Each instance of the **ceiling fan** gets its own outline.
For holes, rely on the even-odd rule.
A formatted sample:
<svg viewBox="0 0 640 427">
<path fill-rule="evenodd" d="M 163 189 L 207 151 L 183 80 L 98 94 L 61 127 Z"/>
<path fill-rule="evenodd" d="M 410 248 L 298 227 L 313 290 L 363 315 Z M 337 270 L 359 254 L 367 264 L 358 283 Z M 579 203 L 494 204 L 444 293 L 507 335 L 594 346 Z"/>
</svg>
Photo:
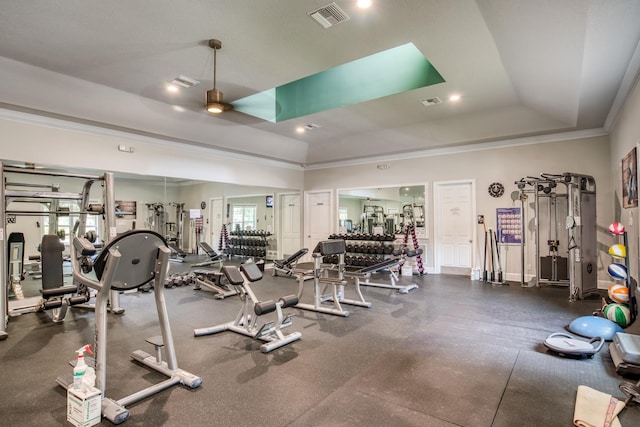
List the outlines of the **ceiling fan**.
<svg viewBox="0 0 640 427">
<path fill-rule="evenodd" d="M 221 41 L 216 39 L 210 39 L 208 45 L 213 49 L 214 53 L 213 80 L 213 89 L 206 91 L 206 103 L 207 111 L 213 114 L 218 114 L 233 109 L 233 105 L 223 102 L 223 93 L 216 88 L 216 56 L 217 50 L 221 49 L 222 45 Z"/>
</svg>

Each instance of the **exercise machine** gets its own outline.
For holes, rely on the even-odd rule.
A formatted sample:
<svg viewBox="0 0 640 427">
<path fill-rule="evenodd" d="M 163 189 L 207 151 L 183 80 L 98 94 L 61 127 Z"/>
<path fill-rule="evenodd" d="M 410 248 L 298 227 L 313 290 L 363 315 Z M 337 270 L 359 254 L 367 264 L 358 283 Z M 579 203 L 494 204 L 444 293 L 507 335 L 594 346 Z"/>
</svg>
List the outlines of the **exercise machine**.
<svg viewBox="0 0 640 427">
<path fill-rule="evenodd" d="M 164 204 L 160 202 L 155 203 L 147 203 L 146 205 L 148 213 L 147 219 L 145 224 L 147 228 L 158 233 L 159 234 L 165 236 L 167 228 L 166 225 L 168 216 L 165 210 Z"/>
<path fill-rule="evenodd" d="M 103 239 L 107 241 L 116 235 L 114 192 L 114 177 L 112 173 L 107 172 L 102 175 L 88 175 L 41 169 L 21 168 L 0 163 L 0 237 L 5 235 L 8 218 L 27 216 L 41 217 L 45 215 L 49 215 L 49 234 L 57 234 L 57 218 L 60 214 L 78 216 L 77 236 L 87 236 L 87 215 L 103 215 L 106 231 Z M 4 240 L 0 246 L 0 340 L 8 336 L 6 330 L 10 315 L 25 312 L 25 300 L 10 299 L 7 290 L 11 279 L 8 273 L 9 255 L 4 253 L 10 249 Z M 13 179 L 25 175 L 76 179 L 83 182 L 80 192 L 61 192 L 59 186 L 14 182 Z M 97 183 L 102 186 L 103 206 L 90 203 L 90 194 L 92 186 Z M 110 297 L 111 312 L 120 313 L 124 311 L 120 306 L 118 293 L 114 292 Z M 48 208 L 48 212 L 38 209 L 19 208 L 20 202 L 30 204 L 37 203 Z M 61 200 L 77 204 L 79 209 L 76 213 L 60 207 Z M 39 311 L 40 303 L 29 306 L 30 311 Z"/>
<path fill-rule="evenodd" d="M 570 301 L 581 299 L 588 295 L 597 293 L 597 234 L 596 211 L 596 183 L 592 176 L 566 172 L 561 174 L 544 173 L 537 177 L 526 177 L 516 181 L 520 194 L 516 199 L 521 201 L 522 222 L 521 261 L 521 286 L 528 286 L 525 282 L 526 248 L 526 201 L 533 195 L 534 241 L 536 275 L 528 284 L 538 287 L 544 284 L 569 286 Z M 541 243 L 541 233 L 547 229 L 546 241 Z M 541 249 L 542 245 L 548 247 L 548 253 L 543 257 Z M 561 235 L 566 236 L 566 241 L 561 240 Z M 562 228 L 566 229 L 566 234 L 560 232 Z M 546 209 L 546 216 L 541 215 Z"/>
<path fill-rule="evenodd" d="M 7 242 L 8 246 L 8 269 L 9 283 L 15 297 L 18 301 L 24 299 L 24 294 L 22 289 L 21 282 L 24 278 L 23 270 L 24 260 L 24 244 L 25 242 L 23 233 L 14 232 L 10 234 Z"/>
<path fill-rule="evenodd" d="M 370 308 L 372 303 L 366 301 L 361 292 L 359 280 L 353 284 L 357 299 L 351 299 L 345 298 L 345 287 L 348 283 L 345 277 L 345 259 L 346 246 L 344 240 L 327 240 L 319 242 L 312 254 L 314 262 L 313 281 L 314 292 L 312 304 L 298 302 L 295 307 L 307 310 L 340 316 L 348 317 L 350 313 L 342 308 L 342 304 L 345 304 Z M 332 257 L 338 255 L 338 264 L 327 264 L 323 262 L 324 258 Z M 299 287 L 297 297 L 300 301 L 304 290 L 304 280 L 299 280 Z M 328 288 L 332 292 L 327 292 Z"/>
<path fill-rule="evenodd" d="M 169 205 L 175 208 L 175 222 L 166 221 L 166 234 L 168 243 L 172 243 L 179 253 L 184 253 L 183 248 L 183 243 L 184 221 L 185 211 L 184 209 L 185 203 L 170 202 Z"/>
<path fill-rule="evenodd" d="M 73 306 L 86 304 L 90 299 L 89 291 L 76 285 L 64 285 L 63 262 L 63 257 L 64 245 L 57 235 L 44 235 L 41 244 L 42 274 L 42 301 L 39 308 L 41 310 L 52 310 L 53 316 L 52 320 L 56 323 L 64 321 L 68 308 Z"/>
<path fill-rule="evenodd" d="M 384 213 L 384 207 L 375 205 L 364 205 L 363 208 L 362 220 L 361 229 L 364 230 L 370 234 L 374 234 L 376 228 L 378 228 L 383 231 L 386 225 L 386 217 Z M 387 232 L 392 232 L 394 231 L 385 230 Z"/>
<path fill-rule="evenodd" d="M 238 288 L 238 292 L 243 303 L 239 313 L 233 321 L 210 327 L 195 329 L 193 333 L 195 337 L 219 333 L 227 330 L 266 342 L 259 347 L 264 354 L 298 340 L 302 337 L 300 332 L 293 332 L 287 335 L 282 334 L 282 329 L 292 325 L 291 314 L 284 316 L 283 309 L 288 307 L 295 306 L 298 302 L 297 296 L 293 295 L 284 296 L 277 301 L 270 300 L 262 302 L 258 300 L 250 285 L 262 279 L 263 274 L 256 263 L 250 262 L 242 264 L 239 268 L 235 266 L 223 266 L 221 270 L 230 284 Z M 259 317 L 275 311 L 278 319 L 274 322 L 268 322 L 259 327 L 257 323 Z"/>
<path fill-rule="evenodd" d="M 222 299 L 226 297 L 237 295 L 238 292 L 236 288 L 230 285 L 226 279 L 224 273 L 218 271 L 204 270 L 195 270 L 192 272 L 195 276 L 193 282 L 195 291 L 205 288 L 213 292 L 216 299 Z"/>
<path fill-rule="evenodd" d="M 102 391 L 101 407 L 103 416 L 115 424 L 120 424 L 129 418 L 127 407 L 175 385 L 182 384 L 193 389 L 201 386 L 202 378 L 179 368 L 164 295 L 164 280 L 168 267 L 170 251 L 163 236 L 149 230 L 132 230 L 120 235 L 107 244 L 93 264 L 96 280 L 88 276 L 91 257 L 96 254 L 96 250 L 87 239 L 76 237 L 73 242 L 72 251 L 73 276 L 76 281 L 97 291 L 95 311 L 95 355 L 96 387 Z M 107 302 L 111 290 L 125 291 L 137 288 L 151 281 L 154 283 L 154 294 L 160 331 L 160 335 L 148 338 L 146 341 L 155 347 L 157 355 L 153 356 L 141 350 L 134 351 L 131 356 L 133 360 L 168 377 L 161 382 L 117 400 L 105 397 L 107 370 Z M 72 379 L 66 375 L 57 378 L 58 384 L 66 389 L 72 384 Z"/>
</svg>

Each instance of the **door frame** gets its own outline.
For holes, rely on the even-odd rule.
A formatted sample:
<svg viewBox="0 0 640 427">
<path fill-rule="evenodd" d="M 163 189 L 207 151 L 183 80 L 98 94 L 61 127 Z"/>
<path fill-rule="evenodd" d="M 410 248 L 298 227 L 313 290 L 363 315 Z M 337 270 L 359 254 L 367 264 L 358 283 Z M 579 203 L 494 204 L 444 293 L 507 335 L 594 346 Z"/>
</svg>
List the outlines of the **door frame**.
<svg viewBox="0 0 640 427">
<path fill-rule="evenodd" d="M 476 237 L 477 233 L 475 229 L 477 215 L 475 179 L 464 179 L 460 180 L 433 181 L 433 216 L 434 220 L 433 229 L 434 259 L 434 274 L 441 274 L 441 244 L 442 234 L 440 231 L 442 228 L 441 220 L 442 220 L 440 201 L 439 199 L 440 193 L 446 185 L 465 184 L 470 184 L 470 191 L 471 215 L 469 219 L 471 222 L 471 253 L 470 268 L 473 269 L 475 265 L 477 253 L 476 242 Z"/>
<path fill-rule="evenodd" d="M 276 237 L 278 244 L 278 248 L 277 250 L 279 259 L 283 257 L 282 244 L 283 240 L 284 228 L 282 225 L 284 208 L 283 210 L 282 199 L 286 196 L 298 196 L 300 205 L 299 208 L 299 220 L 300 228 L 298 231 L 300 236 L 298 244 L 298 247 L 302 247 L 303 235 L 303 199 L 301 191 L 292 191 L 288 192 L 284 192 L 276 193 L 273 197 L 277 200 L 275 213 L 277 220 L 275 221 L 277 229 Z"/>
<path fill-rule="evenodd" d="M 315 248 L 309 247 L 309 217 L 310 213 L 309 204 L 309 196 L 313 194 L 328 193 L 329 197 L 329 202 L 334 205 L 330 207 L 329 211 L 330 213 L 330 219 L 329 217 L 330 228 L 329 233 L 334 233 L 337 229 L 336 222 L 337 212 L 334 208 L 336 203 L 336 191 L 333 189 L 319 189 L 313 190 L 304 191 L 303 200 L 303 234 L 302 238 L 303 242 L 303 247 L 309 248 L 309 253 L 302 259 L 305 261 L 312 261 L 311 252 Z"/>
</svg>

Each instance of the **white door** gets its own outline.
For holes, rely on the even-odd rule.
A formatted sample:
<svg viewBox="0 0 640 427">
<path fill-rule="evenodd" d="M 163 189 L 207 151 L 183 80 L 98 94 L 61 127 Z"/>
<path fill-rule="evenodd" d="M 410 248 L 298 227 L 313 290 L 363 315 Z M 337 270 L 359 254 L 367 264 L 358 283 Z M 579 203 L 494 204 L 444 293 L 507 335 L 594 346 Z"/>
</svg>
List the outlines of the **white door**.
<svg viewBox="0 0 640 427">
<path fill-rule="evenodd" d="M 434 182 L 434 224 L 435 246 L 435 268 L 438 274 L 444 266 L 448 272 L 464 274 L 469 274 L 474 254 L 474 221 L 475 217 L 474 188 L 474 181 L 457 181 L 453 182 Z"/>
<path fill-rule="evenodd" d="M 220 235 L 224 221 L 223 216 L 224 212 L 223 205 L 223 198 L 212 198 L 209 203 L 210 207 L 210 215 L 209 219 L 210 229 L 210 240 L 209 244 L 214 250 L 219 251 Z"/>
<path fill-rule="evenodd" d="M 305 258 L 306 261 L 312 261 L 311 253 L 319 241 L 328 240 L 329 235 L 333 232 L 333 218 L 335 214 L 333 207 L 333 191 L 320 191 L 318 192 L 305 192 L 305 219 L 304 226 L 305 232 L 304 247 L 308 248 L 309 252 Z"/>
<path fill-rule="evenodd" d="M 279 257 L 285 258 L 301 249 L 301 207 L 300 202 L 301 198 L 299 194 L 282 194 L 280 203 L 281 221 L 280 227 L 281 233 L 279 253 Z"/>
</svg>

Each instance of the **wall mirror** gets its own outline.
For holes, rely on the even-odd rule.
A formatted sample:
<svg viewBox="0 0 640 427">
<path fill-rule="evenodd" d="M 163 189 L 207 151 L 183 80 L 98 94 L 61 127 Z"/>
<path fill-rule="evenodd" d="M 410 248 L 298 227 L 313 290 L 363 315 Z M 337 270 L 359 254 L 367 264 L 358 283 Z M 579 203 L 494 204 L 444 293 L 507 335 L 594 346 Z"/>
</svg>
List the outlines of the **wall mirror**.
<svg viewBox="0 0 640 427">
<path fill-rule="evenodd" d="M 338 215 L 340 233 L 386 234 L 403 234 L 406 226 L 410 221 L 414 226 L 419 237 L 426 237 L 426 196 L 424 184 L 369 188 L 341 189 L 338 192 L 339 202 Z"/>
<path fill-rule="evenodd" d="M 226 248 L 228 242 L 221 240 L 223 224 L 229 233 L 236 231 L 262 233 L 269 236 L 268 254 L 253 254 L 273 259 L 281 257 L 283 245 L 279 243 L 284 237 L 292 247 L 300 247 L 300 229 L 290 232 L 291 224 L 300 226 L 299 191 L 292 189 L 280 189 L 256 186 L 248 186 L 157 176 L 150 176 L 116 172 L 114 176 L 115 221 L 116 232 L 121 233 L 131 229 L 142 228 L 152 229 L 165 237 L 177 251 L 188 253 L 199 253 L 198 242 L 206 242 L 217 251 Z M 26 256 L 38 256 L 38 246 L 44 234 L 61 234 L 68 250 L 69 238 L 78 215 L 73 213 L 79 209 L 71 201 L 62 208 L 70 210 L 70 215 L 49 215 L 50 203 L 37 203 L 21 204 L 20 209 L 42 210 L 42 215 L 12 216 L 5 232 L 23 232 L 25 237 L 24 251 Z M 60 192 L 78 192 L 82 190 L 82 183 L 78 184 L 74 179 L 52 176 L 13 174 L 5 174 L 8 181 L 26 185 L 42 185 L 48 188 L 56 187 Z M 44 165 L 34 165 L 17 162 L 4 162 L 5 166 L 93 175 L 103 175 L 104 171 L 89 169 L 66 169 Z M 98 215 L 91 219 L 91 226 L 97 237 L 97 241 L 104 240 L 109 231 Z M 288 209 L 289 220 L 285 221 L 281 218 L 283 200 L 287 200 L 287 206 L 291 206 L 290 198 L 296 198 L 298 210 L 292 214 Z M 90 196 L 92 203 L 103 203 L 101 185 L 93 185 Z M 287 230 L 282 230 L 285 223 Z"/>
</svg>

